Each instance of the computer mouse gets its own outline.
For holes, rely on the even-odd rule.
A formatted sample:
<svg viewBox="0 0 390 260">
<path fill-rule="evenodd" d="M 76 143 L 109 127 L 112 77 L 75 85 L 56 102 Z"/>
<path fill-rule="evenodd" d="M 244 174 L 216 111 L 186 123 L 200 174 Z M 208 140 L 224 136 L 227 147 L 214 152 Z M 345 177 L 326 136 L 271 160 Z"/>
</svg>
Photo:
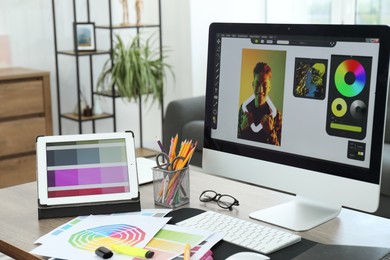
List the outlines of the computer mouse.
<svg viewBox="0 0 390 260">
<path fill-rule="evenodd" d="M 251 252 L 239 252 L 232 255 L 225 259 L 228 260 L 268 260 L 271 259 L 267 256 L 263 255 L 259 253 Z"/>
</svg>

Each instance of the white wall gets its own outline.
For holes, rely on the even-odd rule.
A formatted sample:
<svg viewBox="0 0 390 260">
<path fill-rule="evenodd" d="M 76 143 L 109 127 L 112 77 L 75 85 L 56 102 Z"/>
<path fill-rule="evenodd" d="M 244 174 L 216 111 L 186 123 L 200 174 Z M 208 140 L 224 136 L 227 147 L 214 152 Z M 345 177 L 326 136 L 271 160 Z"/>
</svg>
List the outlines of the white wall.
<svg viewBox="0 0 390 260">
<path fill-rule="evenodd" d="M 6 35 L 9 41 L 11 56 L 10 65 L 31 67 L 49 70 L 54 62 L 53 57 L 52 23 L 51 18 L 50 1 L 42 0 L 34 0 L 30 1 L 24 0 L 2 0 L 0 3 L 0 35 Z M 3 46 L 0 47 L 3 52 Z"/>
<path fill-rule="evenodd" d="M 167 47 L 167 62 L 172 65 L 175 73 L 175 80 L 168 78 L 166 83 L 165 106 L 172 100 L 192 96 L 203 95 L 205 90 L 207 57 L 207 43 L 208 27 L 211 22 L 260 22 L 264 21 L 263 0 L 248 0 L 244 1 L 228 0 L 162 0 L 162 23 L 163 45 Z M 0 0 L 0 39 L 8 39 L 9 46 L 0 41 L 0 59 L 4 58 L 1 52 L 11 53 L 10 58 L 4 61 L 0 60 L 0 67 L 9 66 L 17 66 L 48 70 L 51 74 L 51 85 L 54 132 L 58 134 L 55 61 L 51 0 Z M 65 83 L 61 83 L 61 107 L 63 112 L 72 111 L 76 104 L 75 91 L 72 86 L 75 82 L 75 67 L 73 58 L 59 56 L 61 81 L 71 82 L 70 86 L 62 87 Z M 161 111 L 157 104 L 153 105 L 145 104 L 143 108 L 143 138 L 145 147 L 156 148 L 155 138 L 161 138 L 161 124 L 160 115 Z M 60 38 L 58 44 L 62 48 L 68 48 L 72 41 L 72 14 L 70 0 L 56 0 L 57 34 Z M 134 130 L 136 136 L 140 136 L 138 121 L 138 106 L 134 103 L 117 100 L 117 131 Z M 157 18 L 157 1 L 151 0 L 144 0 L 143 22 L 155 23 Z M 91 0 L 91 8 L 101 7 L 93 10 L 100 13 L 91 20 L 105 19 L 106 14 L 104 13 L 106 0 Z M 77 123 L 66 120 L 62 120 L 64 134 L 77 133 Z M 101 132 L 112 131 L 112 120 L 97 121 L 97 130 Z M 77 14 L 78 21 L 86 20 L 84 0 L 77 0 L 78 9 Z M 121 21 L 122 14 L 119 1 L 113 0 L 114 22 Z M 135 20 L 134 5 L 134 0 L 129 0 L 130 21 Z M 86 132 L 92 131 L 88 123 L 84 123 L 82 129 Z M 82 68 L 81 79 L 87 72 L 84 67 L 85 63 L 84 59 L 81 63 Z M 109 109 L 107 101 L 101 100 L 102 106 Z M 136 145 L 140 144 L 138 139 Z"/>
<path fill-rule="evenodd" d="M 168 55 L 167 62 L 172 65 L 175 73 L 175 79 L 168 78 L 165 85 L 166 89 L 164 104 L 166 105 L 172 100 L 192 95 L 192 78 L 191 69 L 192 65 L 190 33 L 189 27 L 190 23 L 190 0 L 162 0 L 162 26 L 163 44 L 167 49 L 166 55 Z"/>
<path fill-rule="evenodd" d="M 214 22 L 237 22 L 256 23 L 265 22 L 264 9 L 264 0 L 247 0 L 243 1 L 231 0 L 194 0 L 190 2 L 190 13 L 191 19 L 190 23 L 191 41 L 191 46 L 192 68 L 191 73 L 193 78 L 192 82 L 193 86 L 193 90 L 192 94 L 196 96 L 205 94 L 206 85 L 207 63 L 208 35 L 208 29 L 210 24 Z"/>
<path fill-rule="evenodd" d="M 52 109 L 54 133 L 58 133 L 55 60 L 54 47 L 52 4 L 52 0 L 0 0 L 0 67 L 26 67 L 50 71 L 51 79 Z M 59 76 L 61 84 L 61 106 L 62 112 L 72 112 L 76 104 L 75 77 L 75 61 L 74 57 L 59 55 Z M 71 1 L 67 0 L 55 0 L 56 10 L 58 44 L 59 50 L 72 49 L 72 27 L 73 15 Z M 156 103 L 152 106 L 147 101 L 143 108 L 143 125 L 144 145 L 155 149 L 155 137 L 161 137 L 161 111 Z M 132 130 L 139 137 L 139 112 L 137 104 L 118 99 L 116 103 L 117 107 L 117 131 Z M 108 21 L 107 0 L 91 0 L 91 21 L 99 20 Z M 145 0 L 142 22 L 156 24 L 158 20 L 158 14 L 157 1 L 151 0 Z M 63 118 L 62 125 L 63 134 L 78 133 L 78 124 Z M 119 23 L 122 19 L 122 11 L 119 0 L 112 0 L 113 8 L 113 23 Z M 77 18 L 79 22 L 86 21 L 85 0 L 77 0 Z M 102 132 L 113 131 L 112 119 L 105 120 L 97 121 L 97 131 Z M 88 73 L 88 59 L 80 58 L 80 75 L 82 83 Z M 129 0 L 130 22 L 135 22 L 134 0 Z M 110 109 L 111 99 L 101 100 L 103 108 Z M 91 123 L 83 123 L 83 132 L 91 132 Z M 104 47 L 99 40 L 96 45 L 100 49 L 108 48 L 106 43 Z M 88 82 L 80 84 L 84 89 L 88 89 Z M 94 58 L 94 62 L 103 62 L 105 59 Z M 135 144 L 140 145 L 139 138 Z M 172 12 L 167 7 L 165 11 Z M 94 71 L 97 76 L 99 71 Z M 101 7 L 96 10 L 96 6 Z"/>
</svg>

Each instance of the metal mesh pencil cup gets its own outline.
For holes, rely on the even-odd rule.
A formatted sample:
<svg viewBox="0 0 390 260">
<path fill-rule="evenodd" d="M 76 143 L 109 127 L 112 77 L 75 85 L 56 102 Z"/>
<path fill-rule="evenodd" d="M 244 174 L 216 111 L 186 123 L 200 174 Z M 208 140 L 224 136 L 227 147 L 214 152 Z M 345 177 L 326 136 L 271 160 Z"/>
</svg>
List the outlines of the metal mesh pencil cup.
<svg viewBox="0 0 390 260">
<path fill-rule="evenodd" d="M 153 172 L 153 176 L 154 198 L 155 204 L 158 205 L 170 208 L 176 208 L 189 203 L 190 180 L 189 173 L 189 166 L 178 170 L 168 170 L 157 167 L 152 168 Z"/>
</svg>

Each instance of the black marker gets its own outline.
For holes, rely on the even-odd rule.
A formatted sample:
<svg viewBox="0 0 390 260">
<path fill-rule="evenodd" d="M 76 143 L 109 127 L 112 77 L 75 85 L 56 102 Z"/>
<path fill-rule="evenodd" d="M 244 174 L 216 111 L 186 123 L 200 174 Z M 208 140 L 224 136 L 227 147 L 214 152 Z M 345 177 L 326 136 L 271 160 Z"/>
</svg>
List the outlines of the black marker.
<svg viewBox="0 0 390 260">
<path fill-rule="evenodd" d="M 96 255 L 97 255 L 102 258 L 104 259 L 108 259 L 112 257 L 113 256 L 113 252 L 107 248 L 102 246 L 102 247 L 97 248 L 95 251 Z"/>
</svg>

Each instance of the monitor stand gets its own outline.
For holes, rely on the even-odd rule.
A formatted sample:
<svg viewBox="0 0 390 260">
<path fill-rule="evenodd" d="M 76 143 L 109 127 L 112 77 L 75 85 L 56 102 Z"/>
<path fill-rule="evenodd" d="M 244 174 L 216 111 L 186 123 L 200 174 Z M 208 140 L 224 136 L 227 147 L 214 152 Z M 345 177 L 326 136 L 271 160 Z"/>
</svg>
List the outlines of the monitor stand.
<svg viewBox="0 0 390 260">
<path fill-rule="evenodd" d="M 250 218 L 256 219 L 292 230 L 297 231 L 305 231 L 324 223 L 338 216 L 342 206 L 338 206 L 326 204 L 310 199 L 300 196 L 296 196 L 295 199 L 289 202 L 258 211 L 253 212 L 249 214 Z"/>
</svg>

